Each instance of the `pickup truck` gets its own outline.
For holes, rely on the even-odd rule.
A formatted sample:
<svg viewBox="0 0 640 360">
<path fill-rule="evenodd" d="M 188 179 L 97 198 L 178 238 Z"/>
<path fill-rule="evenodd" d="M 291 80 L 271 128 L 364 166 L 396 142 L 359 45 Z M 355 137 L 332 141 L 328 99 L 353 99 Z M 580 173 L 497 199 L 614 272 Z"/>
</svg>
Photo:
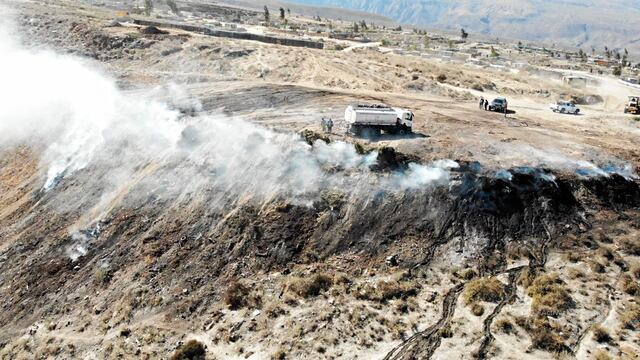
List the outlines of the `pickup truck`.
<svg viewBox="0 0 640 360">
<path fill-rule="evenodd" d="M 577 115 L 580 113 L 580 109 L 574 104 L 572 102 L 566 101 L 560 101 L 555 104 L 550 104 L 550 109 L 554 112 L 558 112 L 564 114 L 572 114 Z"/>
</svg>

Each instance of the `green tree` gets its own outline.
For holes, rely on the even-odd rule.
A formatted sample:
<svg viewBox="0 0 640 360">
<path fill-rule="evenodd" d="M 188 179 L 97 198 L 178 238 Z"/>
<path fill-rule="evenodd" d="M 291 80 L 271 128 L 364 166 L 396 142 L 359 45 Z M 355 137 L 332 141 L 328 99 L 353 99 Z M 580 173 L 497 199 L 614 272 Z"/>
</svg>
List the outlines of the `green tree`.
<svg viewBox="0 0 640 360">
<path fill-rule="evenodd" d="M 286 14 L 285 16 L 286 12 L 285 9 L 281 7 L 280 6 L 279 12 L 280 10 L 280 16 L 281 20 L 285 20 Z"/>
<path fill-rule="evenodd" d="M 491 52 L 490 56 L 493 57 L 499 57 L 499 54 L 493 46 L 491 46 Z"/>
<path fill-rule="evenodd" d="M 264 9 L 264 19 L 267 26 L 269 25 L 270 21 L 270 14 L 267 6 L 265 4 Z"/>
<path fill-rule="evenodd" d="M 613 75 L 616 76 L 621 76 L 622 74 L 622 70 L 620 66 L 616 66 L 613 70 Z"/>
</svg>

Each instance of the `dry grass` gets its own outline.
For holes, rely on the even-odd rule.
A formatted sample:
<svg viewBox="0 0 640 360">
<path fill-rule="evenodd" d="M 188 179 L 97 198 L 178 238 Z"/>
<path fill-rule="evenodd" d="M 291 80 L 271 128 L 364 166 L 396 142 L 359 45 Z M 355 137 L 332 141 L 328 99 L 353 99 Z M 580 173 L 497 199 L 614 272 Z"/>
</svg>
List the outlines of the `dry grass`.
<svg viewBox="0 0 640 360">
<path fill-rule="evenodd" d="M 471 312 L 476 316 L 481 316 L 484 314 L 484 310 L 485 311 L 483 306 L 477 303 L 473 303 L 471 306 Z"/>
<path fill-rule="evenodd" d="M 504 284 L 495 278 L 479 278 L 468 283 L 463 294 L 463 300 L 466 305 L 472 304 L 480 301 L 491 302 L 499 302 L 504 298 L 505 294 Z"/>
<path fill-rule="evenodd" d="M 583 255 L 580 253 L 575 251 L 571 251 L 569 252 L 564 254 L 563 257 L 563 258 L 569 262 L 574 263 L 575 263 L 579 262 L 583 260 Z"/>
<path fill-rule="evenodd" d="M 232 310 L 237 310 L 245 307 L 256 306 L 260 305 L 260 297 L 252 294 L 252 290 L 249 286 L 237 281 L 231 283 L 227 289 L 223 296 L 223 302 Z"/>
<path fill-rule="evenodd" d="M 517 284 L 523 286 L 524 288 L 528 288 L 536 277 L 537 275 L 535 271 L 530 268 L 525 268 L 520 274 L 517 280 Z"/>
<path fill-rule="evenodd" d="M 356 293 L 356 298 L 363 300 L 367 300 L 381 302 L 385 302 L 392 299 L 406 299 L 417 295 L 420 287 L 417 283 L 408 281 L 378 281 L 375 285 L 367 284 L 359 288 Z"/>
<path fill-rule="evenodd" d="M 599 325 L 595 325 L 592 329 L 593 334 L 593 338 L 596 342 L 601 343 L 609 343 L 612 339 L 610 335 L 606 329 Z"/>
<path fill-rule="evenodd" d="M 282 349 L 277 349 L 271 356 L 271 360 L 285 360 L 286 358 L 286 352 Z"/>
<path fill-rule="evenodd" d="M 640 281 L 640 264 L 635 264 L 631 266 L 631 273 L 634 277 L 635 279 Z"/>
<path fill-rule="evenodd" d="M 636 256 L 640 256 L 640 239 L 638 238 L 626 238 L 620 241 L 620 247 L 623 251 L 624 252 L 630 255 Z"/>
<path fill-rule="evenodd" d="M 611 261 L 615 258 L 615 254 L 613 252 L 609 247 L 601 247 L 596 251 L 596 255 L 606 260 Z"/>
<path fill-rule="evenodd" d="M 594 352 L 594 360 L 611 360 L 611 358 L 604 350 L 598 349 L 598 350 Z"/>
<path fill-rule="evenodd" d="M 633 296 L 637 296 L 640 295 L 640 286 L 637 281 L 636 281 L 628 274 L 623 274 L 620 279 L 620 289 L 624 292 L 628 294 Z"/>
<path fill-rule="evenodd" d="M 631 330 L 636 330 L 640 329 L 640 304 L 631 303 L 627 305 L 625 309 L 620 313 L 619 319 L 621 323 L 623 328 Z"/>
<path fill-rule="evenodd" d="M 477 272 L 474 270 L 470 268 L 467 268 L 455 273 L 456 276 L 462 279 L 466 280 L 470 280 L 476 277 L 477 276 Z"/>
<path fill-rule="evenodd" d="M 599 262 L 597 261 L 590 261 L 589 264 L 589 266 L 592 272 L 595 273 L 600 274 L 605 272 L 606 270 L 605 266 Z"/>
<path fill-rule="evenodd" d="M 574 301 L 565 287 L 565 283 L 561 280 L 557 274 L 542 274 L 536 278 L 527 289 L 527 293 L 533 300 L 533 310 L 536 314 L 556 317 L 561 313 L 576 306 Z"/>
<path fill-rule="evenodd" d="M 515 329 L 513 323 L 512 325 L 511 321 L 505 318 L 501 318 L 494 322 L 496 329 L 497 329 L 501 332 L 506 334 L 510 334 L 514 332 Z"/>
<path fill-rule="evenodd" d="M 568 352 L 568 348 L 563 341 L 562 330 L 557 324 L 551 323 L 547 317 L 540 316 L 538 317 L 532 317 L 528 318 L 522 317 L 516 319 L 516 322 L 521 326 L 527 330 L 531 337 L 533 347 L 539 349 L 560 354 Z"/>
<path fill-rule="evenodd" d="M 109 269 L 104 268 L 100 267 L 102 268 L 97 269 L 95 273 L 94 274 L 94 283 L 97 285 L 104 285 L 108 284 L 111 280 L 113 276 Z"/>
<path fill-rule="evenodd" d="M 594 261 L 589 261 L 589 270 L 590 268 L 592 272 L 596 274 L 604 274 L 607 270 L 607 268 L 601 263 L 597 261 L 593 260 Z"/>
<path fill-rule="evenodd" d="M 288 286 L 288 290 L 300 297 L 307 298 L 317 296 L 326 291 L 333 285 L 333 279 L 330 275 L 322 273 L 316 274 L 309 277 L 297 277 L 289 281 Z"/>
<path fill-rule="evenodd" d="M 450 326 L 445 326 L 440 329 L 438 333 L 442 338 L 449 338 L 453 337 L 453 332 Z"/>
<path fill-rule="evenodd" d="M 206 351 L 203 344 L 195 340 L 191 340 L 186 343 L 180 346 L 176 351 L 170 358 L 172 360 L 204 360 Z"/>
</svg>

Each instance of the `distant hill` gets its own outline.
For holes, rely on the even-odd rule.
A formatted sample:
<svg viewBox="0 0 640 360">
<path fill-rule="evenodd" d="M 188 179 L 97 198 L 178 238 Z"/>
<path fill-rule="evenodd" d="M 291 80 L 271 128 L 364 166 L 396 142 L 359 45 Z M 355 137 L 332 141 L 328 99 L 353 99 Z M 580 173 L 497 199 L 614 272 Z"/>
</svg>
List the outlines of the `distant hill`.
<svg viewBox="0 0 640 360">
<path fill-rule="evenodd" d="M 214 2 L 223 5 L 228 5 L 261 11 L 265 5 L 275 12 L 279 7 L 288 8 L 295 14 L 307 16 L 318 16 L 325 18 L 338 19 L 348 21 L 356 21 L 364 19 L 380 24 L 389 25 L 397 25 L 397 22 L 388 17 L 372 12 L 359 11 L 357 8 L 349 9 L 335 7 L 313 6 L 314 5 L 294 4 L 292 1 L 268 0 L 257 1 L 253 0 L 223 0 Z M 190 0 L 196 2 L 208 3 L 206 0 Z"/>
<path fill-rule="evenodd" d="M 464 27 L 468 32 L 495 37 L 563 44 L 583 48 L 586 52 L 593 46 L 600 50 L 605 46 L 612 48 L 626 48 L 640 54 L 640 0 L 513 0 L 509 1 L 495 0 L 288 0 L 292 2 L 313 5 L 350 8 L 384 15 L 404 23 L 456 31 Z"/>
</svg>

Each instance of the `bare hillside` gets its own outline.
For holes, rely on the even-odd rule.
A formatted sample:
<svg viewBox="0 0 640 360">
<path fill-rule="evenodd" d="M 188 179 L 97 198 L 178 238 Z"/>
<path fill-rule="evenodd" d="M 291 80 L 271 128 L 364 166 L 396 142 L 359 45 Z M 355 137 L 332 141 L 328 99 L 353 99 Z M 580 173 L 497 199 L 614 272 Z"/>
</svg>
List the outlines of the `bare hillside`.
<svg viewBox="0 0 640 360">
<path fill-rule="evenodd" d="M 640 2 L 623 0 L 613 1 L 532 1 L 524 0 L 504 2 L 491 0 L 475 1 L 446 1 L 432 0 L 428 1 L 398 0 L 389 1 L 367 0 L 338 1 L 334 0 L 293 0 L 292 2 L 308 4 L 350 8 L 388 16 L 400 22 L 457 31 L 462 27 L 473 33 L 509 39 L 528 40 L 549 43 L 558 43 L 582 48 L 587 52 L 592 46 L 600 50 L 605 46 L 612 48 L 627 48 L 636 52 L 640 52 L 639 37 L 640 26 L 637 20 L 640 16 Z"/>
<path fill-rule="evenodd" d="M 266 22 L 260 9 L 230 7 L 211 3 L 179 2 L 177 11 L 157 2 L 152 10 L 132 7 L 130 2 L 8 1 L 0 11 L 0 241 L 0 358 L 14 359 L 504 359 L 634 359 L 640 351 L 640 177 L 640 117 L 621 111 L 633 88 L 609 75 L 605 67 L 524 51 L 498 43 L 457 43 L 444 37 L 425 40 L 425 35 L 380 28 L 369 29 L 370 43 L 349 34 L 344 38 L 331 37 L 327 22 L 296 14 Z M 414 113 L 411 131 L 357 134 L 348 128 L 344 108 L 356 103 L 391 105 Z M 491 99 L 506 96 L 510 105 L 504 113 L 479 109 L 479 97 Z M 552 113 L 548 103 L 570 98 L 581 107 L 578 114 Z M 562 80 L 565 74 L 579 74 L 590 81 L 578 88 Z M 331 19 L 332 30 L 346 33 L 354 22 Z M 336 122 L 331 132 L 321 129 L 322 117 Z"/>
</svg>

